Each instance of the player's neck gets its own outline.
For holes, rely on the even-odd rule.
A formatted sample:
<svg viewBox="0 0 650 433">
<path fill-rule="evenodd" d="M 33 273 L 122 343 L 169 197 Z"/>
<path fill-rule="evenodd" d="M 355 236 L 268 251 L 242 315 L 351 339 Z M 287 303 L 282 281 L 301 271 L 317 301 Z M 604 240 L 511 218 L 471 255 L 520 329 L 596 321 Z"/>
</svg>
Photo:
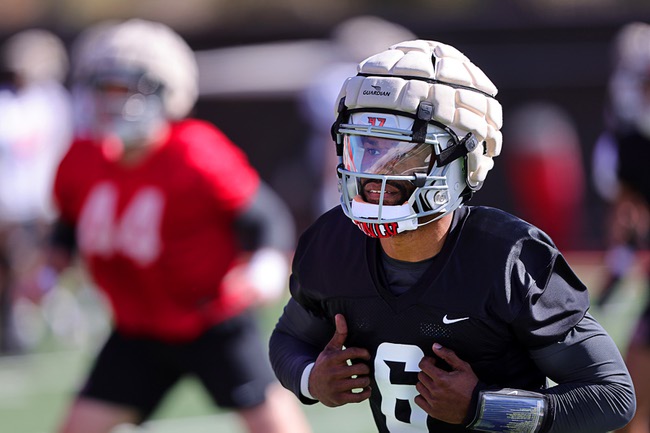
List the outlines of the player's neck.
<svg viewBox="0 0 650 433">
<path fill-rule="evenodd" d="M 412 231 L 407 231 L 392 237 L 380 239 L 381 246 L 386 254 L 393 259 L 410 262 L 419 262 L 433 257 L 439 253 L 443 245 L 450 228 L 453 216 L 453 212 L 438 220 L 428 224 L 421 226 L 416 230 Z"/>
<path fill-rule="evenodd" d="M 158 150 L 166 140 L 169 133 L 169 127 L 164 127 L 145 144 L 129 148 L 125 148 L 121 156 L 120 161 L 121 165 L 128 167 L 138 165 L 146 159 L 152 154 L 158 151 Z"/>
</svg>

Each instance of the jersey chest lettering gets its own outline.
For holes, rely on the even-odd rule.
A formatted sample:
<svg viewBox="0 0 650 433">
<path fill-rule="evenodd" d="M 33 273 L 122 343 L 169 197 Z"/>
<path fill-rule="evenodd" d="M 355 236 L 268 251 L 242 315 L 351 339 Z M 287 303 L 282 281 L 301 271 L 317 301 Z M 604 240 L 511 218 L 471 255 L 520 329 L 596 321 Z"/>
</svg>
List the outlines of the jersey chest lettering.
<svg viewBox="0 0 650 433">
<path fill-rule="evenodd" d="M 161 235 L 161 226 L 164 207 L 164 197 L 161 191 L 154 187 L 143 187 L 136 192 L 126 205 L 120 216 L 117 215 L 118 207 L 119 192 L 114 184 L 107 182 L 100 182 L 91 189 L 81 209 L 77 231 L 79 247 L 83 255 L 109 258 L 117 254 L 121 254 L 141 266 L 147 266 L 154 262 L 159 256 L 162 248 Z"/>
</svg>

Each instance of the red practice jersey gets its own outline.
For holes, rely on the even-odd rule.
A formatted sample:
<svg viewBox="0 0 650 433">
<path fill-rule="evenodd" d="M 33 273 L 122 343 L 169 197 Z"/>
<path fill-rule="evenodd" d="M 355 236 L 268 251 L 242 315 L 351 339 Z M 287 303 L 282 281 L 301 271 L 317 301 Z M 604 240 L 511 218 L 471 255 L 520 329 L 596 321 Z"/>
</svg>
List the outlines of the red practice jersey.
<svg viewBox="0 0 650 433">
<path fill-rule="evenodd" d="M 194 120 L 186 120 L 172 125 L 168 141 L 137 166 L 120 165 L 97 143 L 79 140 L 73 144 L 59 166 L 54 189 L 55 198 L 63 220 L 75 226 L 79 251 L 96 283 L 106 294 L 113 309 L 115 324 L 122 332 L 174 341 L 193 339 L 208 327 L 239 313 L 248 306 L 241 296 L 221 293 L 222 278 L 234 264 L 239 252 L 232 224 L 236 213 L 249 204 L 259 185 L 259 176 L 249 163 L 244 153 L 210 123 Z"/>
</svg>

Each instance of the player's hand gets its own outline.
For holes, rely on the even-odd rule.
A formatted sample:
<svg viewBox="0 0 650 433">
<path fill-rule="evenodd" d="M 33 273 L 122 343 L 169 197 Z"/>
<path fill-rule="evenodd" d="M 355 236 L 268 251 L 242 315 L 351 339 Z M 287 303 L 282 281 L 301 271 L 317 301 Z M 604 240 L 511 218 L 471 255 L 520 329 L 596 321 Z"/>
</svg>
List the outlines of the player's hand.
<svg viewBox="0 0 650 433">
<path fill-rule="evenodd" d="M 262 304 L 257 292 L 250 279 L 247 272 L 248 266 L 248 262 L 241 262 L 231 268 L 225 276 L 222 282 L 222 296 L 229 298 L 231 304 L 239 303 L 246 306 Z"/>
<path fill-rule="evenodd" d="M 415 399 L 415 403 L 423 409 L 429 416 L 451 424 L 461 424 L 466 417 L 470 404 L 473 391 L 478 382 L 477 377 L 468 363 L 462 360 L 451 350 L 443 347 L 436 343 L 433 347 L 434 353 L 451 367 L 452 371 L 446 371 L 436 366 L 436 359 L 432 357 L 424 357 L 419 364 L 421 371 L 418 375 L 418 381 L 416 388 L 420 394 Z"/>
<path fill-rule="evenodd" d="M 280 251 L 269 248 L 261 248 L 253 254 L 247 253 L 240 254 L 237 265 L 230 269 L 223 281 L 223 293 L 227 296 L 234 297 L 246 305 L 265 306 L 273 304 L 285 293 L 290 267 L 289 256 Z"/>
<path fill-rule="evenodd" d="M 310 394 L 326 406 L 335 407 L 350 403 L 357 403 L 365 400 L 370 397 L 370 380 L 368 376 L 371 371 L 365 362 L 353 362 L 357 360 L 366 361 L 370 359 L 370 354 L 366 349 L 354 347 L 343 348 L 347 335 L 347 324 L 345 318 L 342 314 L 337 314 L 335 318 L 336 328 L 335 334 L 318 357 L 311 372 L 308 385 Z M 346 361 L 353 360 L 351 365 Z"/>
</svg>

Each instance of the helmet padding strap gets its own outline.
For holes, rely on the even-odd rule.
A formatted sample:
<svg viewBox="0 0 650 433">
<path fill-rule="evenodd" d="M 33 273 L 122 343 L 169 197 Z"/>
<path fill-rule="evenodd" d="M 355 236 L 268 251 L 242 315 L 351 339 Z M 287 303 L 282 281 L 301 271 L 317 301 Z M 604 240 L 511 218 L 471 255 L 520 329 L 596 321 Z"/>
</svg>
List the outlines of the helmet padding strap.
<svg viewBox="0 0 650 433">
<path fill-rule="evenodd" d="M 412 141 L 418 143 L 424 143 L 426 139 L 427 129 L 429 123 L 433 118 L 433 104 L 427 101 L 421 101 L 418 107 L 417 112 L 412 128 Z"/>
<path fill-rule="evenodd" d="M 463 157 L 478 147 L 478 141 L 474 134 L 470 132 L 464 137 L 456 143 L 440 152 L 440 154 L 436 155 L 436 162 L 438 167 L 444 166 L 461 157 Z"/>
</svg>

